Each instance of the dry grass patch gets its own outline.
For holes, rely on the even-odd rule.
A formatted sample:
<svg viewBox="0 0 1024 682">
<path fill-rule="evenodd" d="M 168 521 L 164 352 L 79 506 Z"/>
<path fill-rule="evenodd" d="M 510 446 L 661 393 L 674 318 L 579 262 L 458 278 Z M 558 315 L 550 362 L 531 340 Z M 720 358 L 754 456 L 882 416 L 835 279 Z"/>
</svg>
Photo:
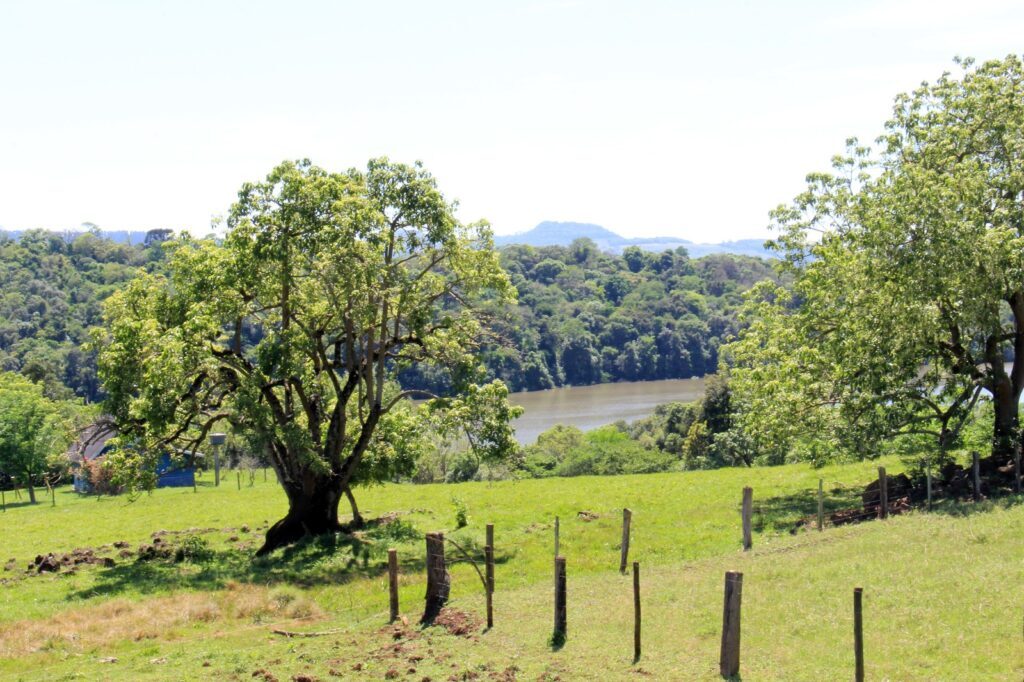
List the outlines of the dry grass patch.
<svg viewBox="0 0 1024 682">
<path fill-rule="evenodd" d="M 298 590 L 287 588 L 266 588 L 232 582 L 225 590 L 214 593 L 186 593 L 137 601 L 118 599 L 94 606 L 69 609 L 46 619 L 17 621 L 0 625 L 0 658 L 11 658 L 39 652 L 63 650 L 78 652 L 122 641 L 139 641 L 149 639 L 172 640 L 176 638 L 175 628 L 191 627 L 223 621 L 249 620 L 255 623 L 278 622 L 313 619 L 322 616 L 319 608 Z"/>
</svg>

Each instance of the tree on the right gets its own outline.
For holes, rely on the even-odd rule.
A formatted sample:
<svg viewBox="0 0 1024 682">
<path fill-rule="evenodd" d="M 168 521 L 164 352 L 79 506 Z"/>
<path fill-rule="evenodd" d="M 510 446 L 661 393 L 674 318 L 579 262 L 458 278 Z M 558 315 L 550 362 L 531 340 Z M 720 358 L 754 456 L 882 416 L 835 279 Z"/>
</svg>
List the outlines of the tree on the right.
<svg viewBox="0 0 1024 682">
<path fill-rule="evenodd" d="M 834 158 L 834 172 L 809 174 L 807 189 L 791 203 L 773 210 L 774 245 L 783 255 L 782 266 L 793 278 L 789 290 L 767 283 L 755 289 L 747 304 L 748 328 L 722 351 L 740 427 L 760 448 L 789 458 L 824 459 L 837 450 L 871 456 L 882 439 L 898 434 L 927 434 L 943 451 L 955 443 L 979 400 L 992 400 L 992 454 L 1009 458 L 1019 443 L 1018 408 L 1024 386 L 1024 66 L 1018 56 L 992 61 L 956 60 L 958 70 L 898 97 L 875 151 L 850 139 L 845 153 Z"/>
</svg>

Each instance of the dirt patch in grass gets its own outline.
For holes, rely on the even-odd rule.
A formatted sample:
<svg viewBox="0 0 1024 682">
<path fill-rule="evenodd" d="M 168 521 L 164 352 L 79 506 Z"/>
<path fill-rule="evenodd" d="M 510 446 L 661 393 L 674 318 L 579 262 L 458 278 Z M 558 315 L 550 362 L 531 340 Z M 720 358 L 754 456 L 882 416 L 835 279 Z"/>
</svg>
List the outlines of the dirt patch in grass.
<svg viewBox="0 0 1024 682">
<path fill-rule="evenodd" d="M 432 625 L 442 627 L 451 634 L 464 637 L 470 637 L 478 632 L 481 626 L 481 619 L 469 613 L 448 607 L 442 609 L 434 621 Z"/>
<path fill-rule="evenodd" d="M 214 593 L 181 593 L 171 596 L 135 601 L 117 599 L 98 605 L 66 610 L 47 619 L 14 621 L 0 626 L 0 657 L 16 657 L 43 651 L 66 650 L 77 651 L 121 641 L 139 641 L 149 639 L 174 640 L 173 628 L 195 624 L 248 619 L 254 622 L 308 620 L 321 616 L 320 609 L 297 590 L 279 588 L 273 589 L 232 583 L 226 590 Z"/>
</svg>

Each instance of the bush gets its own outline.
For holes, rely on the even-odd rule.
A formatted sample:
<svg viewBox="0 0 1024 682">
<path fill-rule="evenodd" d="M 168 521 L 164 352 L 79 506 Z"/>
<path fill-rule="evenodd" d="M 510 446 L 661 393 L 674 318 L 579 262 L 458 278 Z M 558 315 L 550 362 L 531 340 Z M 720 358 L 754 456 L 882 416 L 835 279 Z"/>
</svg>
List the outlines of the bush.
<svg viewBox="0 0 1024 682">
<path fill-rule="evenodd" d="M 202 563 L 211 559 L 213 555 L 208 543 L 204 538 L 196 535 L 188 535 L 183 538 L 175 553 L 175 560 L 179 562 L 186 561 L 197 563 Z"/>
<path fill-rule="evenodd" d="M 446 478 L 446 482 L 455 483 L 474 480 L 479 470 L 479 461 L 475 455 L 468 451 L 461 451 L 453 456 L 450 463 Z"/>
<path fill-rule="evenodd" d="M 455 511 L 456 528 L 459 529 L 466 527 L 468 524 L 468 509 L 465 503 L 462 499 L 452 495 L 451 501 Z"/>
<path fill-rule="evenodd" d="M 119 494 L 123 489 L 113 481 L 113 472 L 111 468 L 106 466 L 104 460 L 100 459 L 86 460 L 81 463 L 83 473 L 90 486 L 92 492 L 99 495 L 107 494 L 112 495 Z"/>
<path fill-rule="evenodd" d="M 528 474 L 537 477 L 554 476 L 609 475 L 661 472 L 670 470 L 676 466 L 677 459 L 672 455 L 656 449 L 644 447 L 641 443 L 631 439 L 621 426 L 613 425 L 603 427 L 584 433 L 578 429 L 559 425 L 540 435 L 536 445 L 528 447 L 524 468 Z"/>
</svg>

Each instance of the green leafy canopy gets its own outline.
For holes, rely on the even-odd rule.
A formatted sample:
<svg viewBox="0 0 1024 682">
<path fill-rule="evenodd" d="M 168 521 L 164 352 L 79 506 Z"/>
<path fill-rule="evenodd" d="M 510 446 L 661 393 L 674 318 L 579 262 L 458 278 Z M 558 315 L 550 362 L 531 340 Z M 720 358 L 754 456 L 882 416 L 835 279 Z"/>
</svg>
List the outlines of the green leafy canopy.
<svg viewBox="0 0 1024 682">
<path fill-rule="evenodd" d="M 1009 453 L 1017 439 L 1018 407 L 1024 379 L 1024 269 L 1024 66 L 1014 55 L 979 65 L 960 59 L 961 76 L 946 75 L 897 98 L 877 155 L 852 139 L 845 154 L 835 158 L 834 173 L 809 175 L 807 191 L 772 213 L 779 246 L 795 279 L 792 293 L 765 284 L 754 292 L 746 309 L 751 326 L 725 351 L 743 427 L 762 448 L 791 452 L 792 456 L 822 459 L 841 451 L 861 456 L 876 454 L 880 440 L 901 433 L 930 434 L 941 449 L 952 445 L 981 395 L 991 396 L 994 405 L 993 452 Z"/>
<path fill-rule="evenodd" d="M 182 238 L 171 245 L 168 275 L 142 275 L 107 301 L 104 328 L 95 335 L 100 370 L 109 398 L 105 405 L 121 429 L 121 442 L 132 442 L 135 461 L 126 461 L 121 474 L 125 481 L 137 480 L 143 459 L 171 445 L 196 450 L 214 428 L 228 427 L 255 435 L 267 448 L 287 490 L 299 491 L 313 479 L 325 479 L 336 489 L 410 473 L 426 429 L 462 427 L 489 457 L 500 457 L 516 449 L 508 421 L 516 415 L 501 383 L 478 388 L 479 370 L 474 352 L 487 332 L 479 306 L 511 303 L 516 293 L 498 262 L 487 223 L 462 224 L 426 169 L 375 158 L 364 171 L 328 172 L 305 161 L 281 163 L 262 182 L 244 184 L 231 210 L 223 243 Z M 454 379 L 456 395 L 443 401 L 423 391 L 401 389 L 395 379 L 398 371 L 421 364 L 444 368 Z"/>
</svg>

